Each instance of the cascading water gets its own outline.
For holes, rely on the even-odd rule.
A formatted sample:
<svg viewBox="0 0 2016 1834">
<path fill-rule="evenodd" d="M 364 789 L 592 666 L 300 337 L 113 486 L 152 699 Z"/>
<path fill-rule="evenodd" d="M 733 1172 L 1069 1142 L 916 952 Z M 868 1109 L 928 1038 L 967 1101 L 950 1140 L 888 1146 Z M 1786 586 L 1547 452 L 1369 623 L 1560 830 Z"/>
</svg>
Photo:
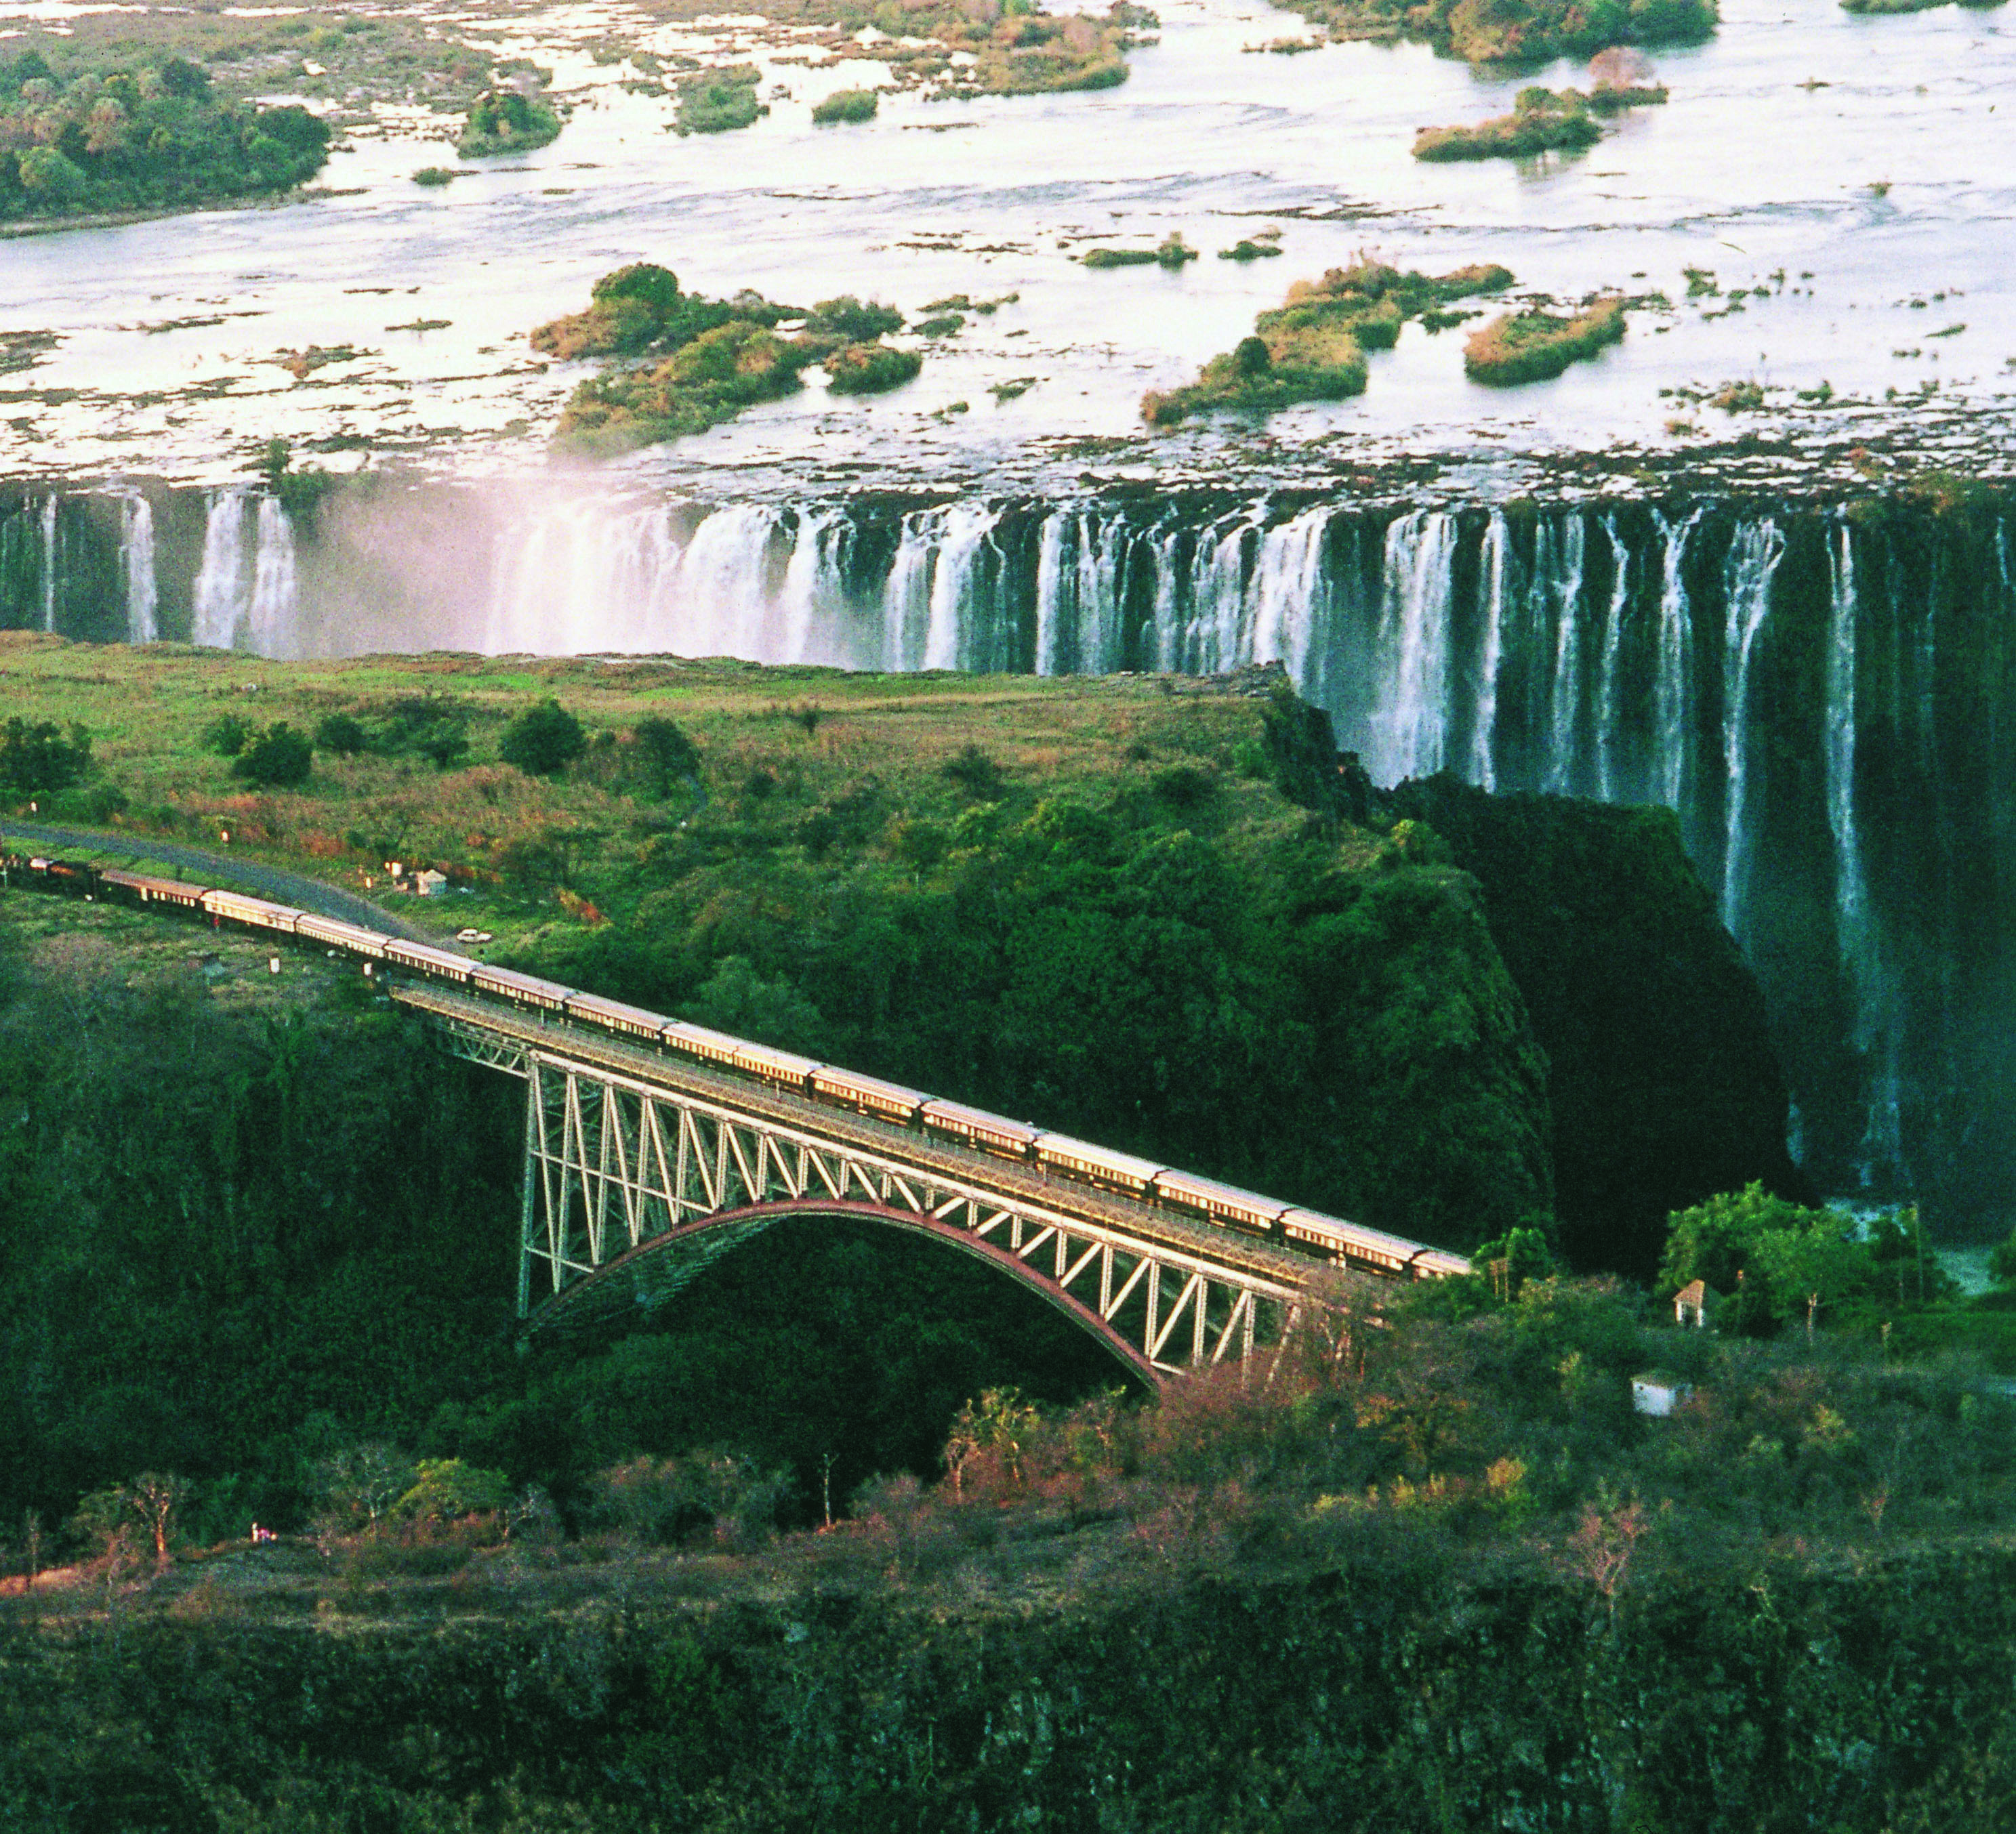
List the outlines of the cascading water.
<svg viewBox="0 0 2016 1834">
<path fill-rule="evenodd" d="M 234 487 L 210 493 L 201 562 L 194 585 L 192 641 L 198 645 L 222 649 L 233 648 L 248 602 L 244 549 L 247 498 L 244 490 Z"/>
<path fill-rule="evenodd" d="M 1558 561 L 1545 579 L 1535 578 L 1535 591 L 1545 595 L 1552 614 L 1553 665 L 1549 701 L 1548 738 L 1543 785 L 1550 793 L 1570 793 L 1574 788 L 1578 755 L 1581 707 L 1581 656 L 1584 629 L 1581 605 L 1586 559 L 1586 523 L 1579 512 L 1569 512 L 1561 530 Z"/>
<path fill-rule="evenodd" d="M 1654 692 L 1654 797 L 1676 811 L 1684 806 L 1692 788 L 1694 736 L 1693 628 L 1683 569 L 1688 542 L 1701 518 L 1698 507 L 1676 527 L 1663 512 L 1654 510 L 1654 520 L 1661 539 L 1661 586 L 1658 613 L 1656 670 Z"/>
<path fill-rule="evenodd" d="M 1614 516 L 1605 518 L 1602 525 L 1611 551 L 1613 582 L 1604 628 L 1598 670 L 1595 721 L 1597 795 L 1603 800 L 1617 800 L 1621 786 L 1616 756 L 1620 742 L 1620 671 L 1624 625 L 1630 601 L 1630 553 Z"/>
<path fill-rule="evenodd" d="M 1858 1152 L 1859 1180 L 1865 1188 L 1882 1175 L 1895 1176 L 1903 1170 L 1899 1027 L 1888 1006 L 1888 986 L 1857 824 L 1856 784 L 1858 600 L 1852 531 L 1845 521 L 1829 530 L 1830 606 L 1826 676 L 1827 810 L 1834 853 L 1837 952 L 1853 1011 L 1852 1048 L 1869 1066 L 1867 1122 Z"/>
<path fill-rule="evenodd" d="M 1484 599 L 1475 707 L 1467 776 L 1471 781 L 1489 790 L 1496 787 L 1495 753 L 1498 677 L 1503 659 L 1504 617 L 1510 590 L 1511 555 L 1509 531 L 1502 511 L 1494 509 L 1489 518 L 1481 552 L 1480 587 Z"/>
<path fill-rule="evenodd" d="M 54 634 L 56 628 L 56 609 L 63 561 L 59 543 L 59 500 L 53 494 L 45 499 L 41 509 L 42 603 L 42 628 L 45 634 Z"/>
<path fill-rule="evenodd" d="M 120 557 L 125 587 L 127 639 L 136 644 L 156 642 L 160 635 L 157 615 L 158 599 L 152 506 L 146 497 L 135 491 L 121 499 Z"/>
<path fill-rule="evenodd" d="M 1756 641 L 1769 612 L 1772 582 L 1784 552 L 1784 539 L 1775 521 L 1767 519 L 1739 526 L 1725 566 L 1726 620 L 1723 738 L 1727 779 L 1721 908 L 1723 922 L 1740 939 L 1743 936 L 1753 840 L 1751 826 L 1750 776 L 1754 743 L 1751 725 L 1751 677 Z"/>
<path fill-rule="evenodd" d="M 1384 571 L 1384 593 L 1379 637 L 1386 660 L 1384 703 L 1375 714 L 1366 762 L 1375 779 L 1388 782 L 1432 773 L 1442 767 L 1449 721 L 1449 643 L 1457 520 L 1447 512 L 1416 511 L 1396 520 L 1388 530 Z"/>
<path fill-rule="evenodd" d="M 277 498 L 254 496 L 243 487 L 230 487 L 209 494 L 202 557 L 193 591 L 192 641 L 200 645 L 223 649 L 243 647 L 257 655 L 279 657 L 297 653 L 297 574 L 295 538 L 291 521 Z"/>
</svg>

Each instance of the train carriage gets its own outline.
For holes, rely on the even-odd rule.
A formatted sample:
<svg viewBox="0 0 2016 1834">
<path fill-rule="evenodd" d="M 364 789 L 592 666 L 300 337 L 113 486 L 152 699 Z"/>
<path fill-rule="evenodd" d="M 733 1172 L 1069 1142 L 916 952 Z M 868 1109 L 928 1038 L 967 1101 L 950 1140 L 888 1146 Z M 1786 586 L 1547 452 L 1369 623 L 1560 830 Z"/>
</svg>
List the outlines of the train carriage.
<svg viewBox="0 0 2016 1834">
<path fill-rule="evenodd" d="M 1414 1255 L 1410 1264 L 1415 1278 L 1453 1278 L 1467 1276 L 1475 1271 L 1469 1260 L 1449 1252 L 1431 1248 Z"/>
<path fill-rule="evenodd" d="M 830 1065 L 819 1065 L 811 1073 L 811 1088 L 815 1097 L 908 1126 L 931 1099 L 925 1092 Z"/>
<path fill-rule="evenodd" d="M 201 908 L 211 915 L 273 933 L 301 934 L 301 920 L 307 915 L 297 908 L 279 904 L 272 901 L 226 890 L 213 889 L 205 892 L 200 900 Z"/>
<path fill-rule="evenodd" d="M 815 1060 L 787 1052 L 738 1039 L 733 1060 L 734 1068 L 773 1083 L 790 1088 L 800 1092 L 810 1092 L 812 1076 L 820 1066 Z"/>
<path fill-rule="evenodd" d="M 1228 1224 L 1258 1233 L 1270 1234 L 1289 1206 L 1282 1201 L 1183 1171 L 1172 1170 L 1161 1172 L 1154 1180 L 1154 1194 L 1160 1201 L 1171 1207 L 1190 1211 L 1215 1222 Z"/>
<path fill-rule="evenodd" d="M 1421 1244 L 1309 1210 L 1291 1207 L 1282 1215 L 1279 1226 L 1285 1239 L 1341 1261 L 1345 1260 L 1395 1277 L 1407 1277 L 1411 1260 L 1420 1250 Z"/>
<path fill-rule="evenodd" d="M 549 980 L 481 963 L 473 967 L 470 984 L 479 991 L 542 1011 L 564 1012 L 566 1001 L 574 991 Z"/>
<path fill-rule="evenodd" d="M 664 1016 L 597 995 L 576 991 L 568 994 L 564 1006 L 569 1018 L 580 1019 L 625 1035 L 658 1042 L 668 1021 Z"/>
<path fill-rule="evenodd" d="M 101 883 L 141 906 L 157 904 L 185 909 L 199 908 L 209 887 L 113 868 L 100 872 Z"/>
<path fill-rule="evenodd" d="M 679 1020 L 665 1024 L 660 1036 L 667 1046 L 707 1063 L 729 1068 L 734 1068 L 736 1049 L 740 1041 L 707 1028 Z"/>
<path fill-rule="evenodd" d="M 1030 1156 L 1040 1135 L 1033 1126 L 944 1099 L 925 1101 L 919 1112 L 925 1130 L 999 1156 L 1024 1160 Z"/>
<path fill-rule="evenodd" d="M 1036 1139 L 1034 1153 L 1040 1163 L 1085 1182 L 1138 1198 L 1145 1197 L 1155 1179 L 1166 1169 L 1158 1163 L 1053 1133 L 1042 1133 Z"/>
<path fill-rule="evenodd" d="M 385 959 L 389 937 L 356 924 L 314 913 L 302 913 L 297 925 L 297 933 L 317 943 L 374 961 Z"/>
<path fill-rule="evenodd" d="M 471 958 L 431 945 L 388 937 L 385 942 L 384 958 L 394 965 L 459 985 L 467 985 L 477 965 Z"/>
</svg>

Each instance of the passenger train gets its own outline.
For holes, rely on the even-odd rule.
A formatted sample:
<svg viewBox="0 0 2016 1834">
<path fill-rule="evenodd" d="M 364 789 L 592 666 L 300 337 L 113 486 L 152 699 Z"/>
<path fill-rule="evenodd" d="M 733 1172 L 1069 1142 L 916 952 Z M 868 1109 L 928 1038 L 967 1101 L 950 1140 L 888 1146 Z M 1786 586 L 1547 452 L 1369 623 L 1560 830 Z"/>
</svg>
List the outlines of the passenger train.
<svg viewBox="0 0 2016 1834">
<path fill-rule="evenodd" d="M 52 858 L 7 858 L 8 876 L 43 889 L 145 906 L 165 906 L 254 930 L 291 936 L 388 970 L 448 984 L 571 1024 L 593 1027 L 804 1096 L 1180 1214 L 1246 1231 L 1305 1254 L 1397 1278 L 1426 1278 L 1469 1274 L 1471 1267 L 1463 1257 L 1169 1167 L 775 1048 L 768 1047 L 430 945 L 232 891 Z"/>
</svg>

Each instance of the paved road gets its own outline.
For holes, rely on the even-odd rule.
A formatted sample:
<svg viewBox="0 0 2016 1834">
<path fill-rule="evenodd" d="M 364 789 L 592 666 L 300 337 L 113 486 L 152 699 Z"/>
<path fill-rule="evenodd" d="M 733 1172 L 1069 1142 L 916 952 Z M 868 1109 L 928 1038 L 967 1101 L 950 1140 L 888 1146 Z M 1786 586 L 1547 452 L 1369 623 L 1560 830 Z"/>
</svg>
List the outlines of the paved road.
<svg viewBox="0 0 2016 1834">
<path fill-rule="evenodd" d="M 156 862 L 181 868 L 185 876 L 236 886 L 316 914 L 353 922 L 414 941 L 438 941 L 441 937 L 359 896 L 307 876 L 242 858 L 234 858 L 168 841 L 7 818 L 0 819 L 0 843 L 27 843 L 45 848 L 84 847 L 142 862 Z"/>
</svg>

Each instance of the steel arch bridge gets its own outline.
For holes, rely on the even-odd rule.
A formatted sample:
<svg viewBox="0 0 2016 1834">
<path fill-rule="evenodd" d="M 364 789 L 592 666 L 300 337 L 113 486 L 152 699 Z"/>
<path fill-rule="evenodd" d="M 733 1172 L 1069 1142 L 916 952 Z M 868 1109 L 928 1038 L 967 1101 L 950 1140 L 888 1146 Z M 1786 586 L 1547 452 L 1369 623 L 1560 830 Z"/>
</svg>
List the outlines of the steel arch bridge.
<svg viewBox="0 0 2016 1834">
<path fill-rule="evenodd" d="M 1226 1229 L 1044 1174 L 1039 1169 L 693 1066 L 604 1034 L 432 986 L 405 983 L 388 989 L 393 999 L 426 1019 L 452 1055 L 521 1079 L 526 1085 L 517 1311 L 529 1329 L 579 1327 L 660 1307 L 722 1255 L 779 1221 L 819 1217 L 859 1217 L 934 1240 L 995 1266 L 1100 1340 L 1131 1371 L 1150 1385 L 1183 1368 L 1245 1362 L 1291 1332 L 1307 1287 L 1327 1266 Z"/>
</svg>

